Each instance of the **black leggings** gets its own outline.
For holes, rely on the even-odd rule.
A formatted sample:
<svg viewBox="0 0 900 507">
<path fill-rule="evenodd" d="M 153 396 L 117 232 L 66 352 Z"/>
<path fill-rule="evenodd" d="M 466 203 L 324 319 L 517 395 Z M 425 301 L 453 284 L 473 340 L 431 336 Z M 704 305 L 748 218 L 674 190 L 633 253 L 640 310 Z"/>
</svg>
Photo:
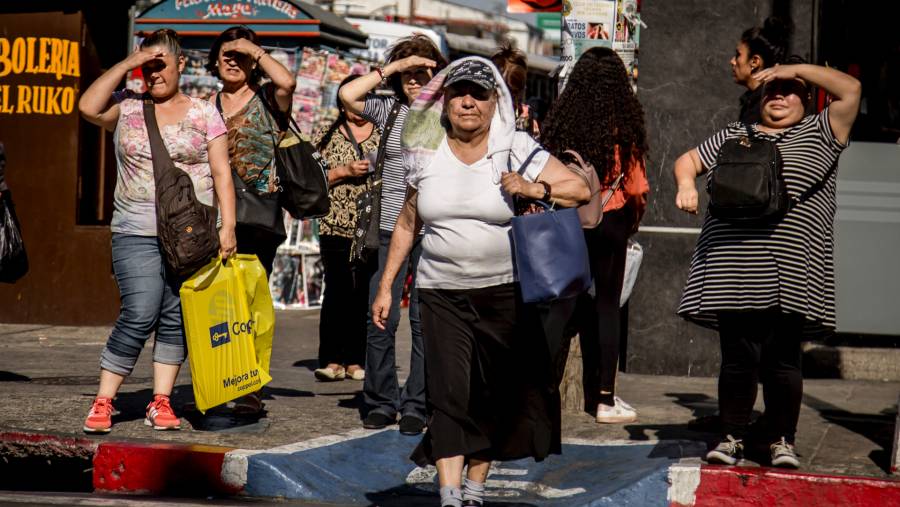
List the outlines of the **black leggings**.
<svg viewBox="0 0 900 507">
<path fill-rule="evenodd" d="M 585 235 L 590 257 L 591 271 L 595 284 L 596 296 L 583 295 L 578 304 L 578 328 L 582 350 L 586 408 L 595 409 L 598 402 L 611 405 L 613 401 L 620 349 L 621 317 L 619 301 L 623 283 L 627 242 L 631 227 L 631 215 L 626 208 L 605 213 L 601 224 L 594 229 L 585 229 Z"/>
<path fill-rule="evenodd" d="M 801 366 L 801 337 L 804 321 L 803 315 L 782 312 L 778 309 L 758 311 L 720 313 L 718 317 L 722 358 L 718 389 L 719 405 L 724 435 L 731 435 L 738 440 L 745 437 L 758 390 L 757 383 L 762 380 L 766 417 L 765 439 L 770 443 L 784 437 L 789 443 L 793 443 L 801 407 L 803 384 Z"/>
<path fill-rule="evenodd" d="M 321 235 L 320 240 L 321 257 L 324 267 L 324 291 L 319 324 L 319 365 L 323 368 L 332 363 L 342 365 L 365 365 L 367 328 L 367 312 L 369 289 L 369 280 L 375 268 L 374 263 L 350 262 L 352 239 L 330 235 Z"/>
</svg>

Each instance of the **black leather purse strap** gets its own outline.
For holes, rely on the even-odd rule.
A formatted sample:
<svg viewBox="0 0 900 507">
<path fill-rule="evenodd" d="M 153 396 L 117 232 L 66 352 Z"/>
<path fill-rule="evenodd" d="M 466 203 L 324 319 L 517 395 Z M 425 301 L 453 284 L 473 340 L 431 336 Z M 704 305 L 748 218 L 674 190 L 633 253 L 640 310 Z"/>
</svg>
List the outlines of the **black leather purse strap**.
<svg viewBox="0 0 900 507">
<path fill-rule="evenodd" d="M 379 145 L 376 160 L 376 165 L 374 173 L 374 183 L 380 183 L 382 177 L 388 140 L 392 131 L 398 115 L 402 108 L 402 104 L 398 99 L 394 104 L 387 118 Z"/>
<path fill-rule="evenodd" d="M 525 172 L 535 156 L 544 149 L 540 147 L 537 147 L 532 151 L 521 165 L 517 172 L 520 176 L 524 176 Z M 508 168 L 511 168 L 511 151 L 508 160 Z"/>
<path fill-rule="evenodd" d="M 166 173 L 174 168 L 174 164 L 161 136 L 157 121 L 155 114 L 155 106 L 154 102 L 148 93 L 143 95 L 143 113 L 150 143 L 151 153 L 155 182 L 159 182 Z"/>
<path fill-rule="evenodd" d="M 354 136 L 349 126 L 345 119 L 339 128 L 342 128 L 347 138 L 354 148 L 357 154 L 359 160 L 363 160 L 366 156 Z"/>
</svg>

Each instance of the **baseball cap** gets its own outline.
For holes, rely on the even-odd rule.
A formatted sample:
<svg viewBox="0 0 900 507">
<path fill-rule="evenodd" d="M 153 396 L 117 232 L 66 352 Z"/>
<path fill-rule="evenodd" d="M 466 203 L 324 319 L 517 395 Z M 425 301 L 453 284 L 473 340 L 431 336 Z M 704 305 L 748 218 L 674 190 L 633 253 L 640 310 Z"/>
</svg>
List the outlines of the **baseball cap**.
<svg viewBox="0 0 900 507">
<path fill-rule="evenodd" d="M 462 63 L 453 68 L 448 74 L 443 86 L 447 87 L 462 81 L 470 81 L 488 90 L 493 90 L 496 85 L 496 81 L 494 77 L 494 72 L 488 64 L 477 60 L 470 60 Z"/>
</svg>

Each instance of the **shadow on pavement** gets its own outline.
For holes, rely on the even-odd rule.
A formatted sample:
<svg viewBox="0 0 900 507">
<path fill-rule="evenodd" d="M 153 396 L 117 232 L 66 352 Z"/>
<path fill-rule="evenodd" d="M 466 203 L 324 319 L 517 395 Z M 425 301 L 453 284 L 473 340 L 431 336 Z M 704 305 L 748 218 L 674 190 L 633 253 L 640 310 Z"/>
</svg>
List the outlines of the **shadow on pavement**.
<svg viewBox="0 0 900 507">
<path fill-rule="evenodd" d="M 878 414 L 859 414 L 844 410 L 826 401 L 806 393 L 803 396 L 803 404 L 818 411 L 821 417 L 830 423 L 861 435 L 882 448 L 869 453 L 869 458 L 880 468 L 887 473 L 890 473 L 891 450 L 893 445 L 895 417 L 897 413 L 895 408 L 885 408 Z"/>
<path fill-rule="evenodd" d="M 26 382 L 31 381 L 31 378 L 29 377 L 12 372 L 4 371 L 0 371 L 0 382 Z"/>
<path fill-rule="evenodd" d="M 310 371 L 314 371 L 318 366 L 318 359 L 305 359 L 294 362 L 292 366 L 295 367 L 305 368 Z"/>
</svg>

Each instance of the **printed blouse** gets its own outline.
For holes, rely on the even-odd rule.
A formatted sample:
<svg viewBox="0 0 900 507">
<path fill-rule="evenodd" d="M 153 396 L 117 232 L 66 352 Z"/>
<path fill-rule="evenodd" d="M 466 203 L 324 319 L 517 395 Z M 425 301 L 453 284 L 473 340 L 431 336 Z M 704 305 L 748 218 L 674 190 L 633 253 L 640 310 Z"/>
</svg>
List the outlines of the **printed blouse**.
<svg viewBox="0 0 900 507">
<path fill-rule="evenodd" d="M 142 95 L 128 90 L 114 93 L 113 98 L 119 105 L 119 116 L 114 133 L 117 165 L 117 183 L 114 194 L 114 207 L 111 225 L 111 232 L 143 236 L 157 236 L 155 184 L 149 137 L 144 118 Z M 208 159 L 208 142 L 226 133 L 226 128 L 221 116 L 212 104 L 202 99 L 190 98 L 191 105 L 186 115 L 178 123 L 160 126 L 160 134 L 175 166 L 187 173 L 193 181 L 195 193 L 199 201 L 210 206 L 215 206 L 214 186 Z"/>
<path fill-rule="evenodd" d="M 275 103 L 272 85 L 266 84 L 238 111 L 226 117 L 225 121 L 228 131 L 228 148 L 231 167 L 249 187 L 260 193 L 274 192 L 274 183 L 270 184 L 271 169 L 274 164 L 274 153 L 276 140 L 279 134 L 279 127 L 263 102 L 263 94 L 270 105 Z"/>
<path fill-rule="evenodd" d="M 355 233 L 357 216 L 356 201 L 359 195 L 366 189 L 367 176 L 353 178 L 347 178 L 330 186 L 329 193 L 331 204 L 329 213 L 319 220 L 320 235 L 332 235 L 352 239 Z M 343 128 L 334 131 L 326 146 L 320 151 L 331 169 L 358 160 L 359 156 L 354 146 L 347 138 Z M 381 136 L 377 128 L 373 128 L 368 138 L 358 144 L 363 153 L 373 153 L 377 151 Z M 313 139 L 313 145 L 318 146 L 322 139 L 330 128 L 326 126 L 317 131 Z"/>
</svg>

